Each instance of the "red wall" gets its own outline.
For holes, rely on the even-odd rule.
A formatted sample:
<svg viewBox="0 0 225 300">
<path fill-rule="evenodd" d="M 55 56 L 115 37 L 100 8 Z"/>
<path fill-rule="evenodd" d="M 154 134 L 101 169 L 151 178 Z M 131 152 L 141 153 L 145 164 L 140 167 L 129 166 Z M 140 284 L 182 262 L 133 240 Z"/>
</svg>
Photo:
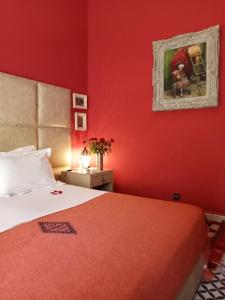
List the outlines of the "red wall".
<svg viewBox="0 0 225 300">
<path fill-rule="evenodd" d="M 88 33 L 88 74 L 89 114 L 89 136 L 114 137 L 113 153 L 106 159 L 106 166 L 115 169 L 116 191 L 165 199 L 171 199 L 172 192 L 180 192 L 183 200 L 211 210 L 225 213 L 225 68 L 224 53 L 225 0 L 214 1 L 210 0 L 189 1 L 184 3 L 179 0 L 168 1 L 130 0 L 116 0 L 112 1 L 98 0 L 89 0 Z M 221 24 L 220 89 L 220 104 L 218 108 L 187 110 L 164 112 L 152 112 L 152 65 L 153 61 L 152 48 L 152 41 L 170 37 L 174 35 L 203 29 L 216 24 Z"/>
<path fill-rule="evenodd" d="M 84 93 L 87 91 L 87 0 L 24 0 L 9 0 L 0 2 L 0 71 L 22 76 L 36 80 L 54 84 L 72 89 L 74 91 Z M 73 143 L 76 144 L 77 135 L 73 134 Z"/>
<path fill-rule="evenodd" d="M 9 0 L 0 2 L 0 71 L 6 72 L 49 83 L 53 83 L 83 93 L 87 92 L 87 57 L 88 59 L 88 81 L 89 109 L 88 116 L 89 136 L 114 137 L 113 153 L 106 159 L 106 166 L 115 169 L 116 191 L 159 198 L 170 199 L 173 192 L 180 192 L 183 200 L 197 204 L 207 209 L 225 213 L 225 107 L 223 90 L 225 86 L 224 77 L 224 53 L 220 58 L 220 104 L 219 108 L 187 111 L 159 112 L 154 114 L 151 109 L 152 89 L 152 41 L 191 31 L 196 31 L 217 24 L 221 24 L 221 54 L 224 50 L 225 0 L 214 1 L 208 0 L 192 1 L 184 4 L 177 0 L 170 2 L 159 0 L 154 2 L 147 0 L 116 0 L 112 1 L 98 0 L 38 0 Z M 73 133 L 73 145 L 75 146 L 87 136 Z"/>
</svg>

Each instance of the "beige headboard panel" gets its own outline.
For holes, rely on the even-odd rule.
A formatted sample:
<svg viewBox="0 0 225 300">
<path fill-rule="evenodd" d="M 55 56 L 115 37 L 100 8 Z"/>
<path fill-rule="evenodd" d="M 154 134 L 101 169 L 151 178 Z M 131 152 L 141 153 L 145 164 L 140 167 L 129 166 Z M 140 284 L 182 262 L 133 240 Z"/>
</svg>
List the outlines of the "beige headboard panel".
<svg viewBox="0 0 225 300">
<path fill-rule="evenodd" d="M 54 168 L 70 166 L 71 144 L 71 91 L 67 89 L 47 84 L 0 72 L 0 151 L 7 151 L 15 148 L 33 144 L 38 148 L 51 147 L 52 151 L 51 163 Z"/>
</svg>

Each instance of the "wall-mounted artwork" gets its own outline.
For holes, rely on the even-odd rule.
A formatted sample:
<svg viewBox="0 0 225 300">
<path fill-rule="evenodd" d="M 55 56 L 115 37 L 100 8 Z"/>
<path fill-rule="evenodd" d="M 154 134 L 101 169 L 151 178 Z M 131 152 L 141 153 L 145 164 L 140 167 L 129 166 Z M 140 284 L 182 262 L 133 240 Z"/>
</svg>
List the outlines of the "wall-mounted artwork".
<svg viewBox="0 0 225 300">
<path fill-rule="evenodd" d="M 86 109 L 87 109 L 87 95 L 81 94 L 73 93 L 73 108 Z"/>
<path fill-rule="evenodd" d="M 86 131 L 87 129 L 87 115 L 88 114 L 84 113 L 75 112 L 75 130 L 78 131 Z"/>
<path fill-rule="evenodd" d="M 153 103 L 153 111 L 172 110 L 211 107 L 218 105 L 218 67 L 219 45 L 219 27 L 218 25 L 199 32 L 180 35 L 166 40 L 157 41 L 153 42 L 154 59 L 153 78 L 153 86 L 154 90 Z"/>
</svg>

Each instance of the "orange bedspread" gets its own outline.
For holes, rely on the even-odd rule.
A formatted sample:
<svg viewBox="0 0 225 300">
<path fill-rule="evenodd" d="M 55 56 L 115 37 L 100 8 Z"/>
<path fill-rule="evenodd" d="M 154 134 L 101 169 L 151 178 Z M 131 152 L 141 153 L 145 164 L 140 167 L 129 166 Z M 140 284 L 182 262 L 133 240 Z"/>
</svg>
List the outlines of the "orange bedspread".
<svg viewBox="0 0 225 300">
<path fill-rule="evenodd" d="M 4 233 L 0 234 L 0 300 L 7 300 L 88 300 L 92 299 L 107 300 L 113 299 L 120 300 L 170 300 L 174 299 L 185 279 L 195 263 L 204 247 L 206 235 L 205 223 L 202 211 L 194 206 L 119 194 L 109 193 L 74 208 L 59 212 L 19 226 Z M 77 230 L 77 235 L 55 234 L 42 233 L 38 224 L 39 220 L 44 221 L 62 221 L 69 222 Z"/>
</svg>

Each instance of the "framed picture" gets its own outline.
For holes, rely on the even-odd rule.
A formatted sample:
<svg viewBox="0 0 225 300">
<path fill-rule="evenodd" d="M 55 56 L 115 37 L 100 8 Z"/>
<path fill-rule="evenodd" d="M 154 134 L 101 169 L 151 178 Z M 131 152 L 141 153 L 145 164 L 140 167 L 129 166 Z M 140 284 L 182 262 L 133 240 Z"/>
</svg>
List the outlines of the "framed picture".
<svg viewBox="0 0 225 300">
<path fill-rule="evenodd" d="M 87 129 L 87 115 L 88 114 L 84 113 L 75 112 L 75 130 L 80 131 L 86 131 Z"/>
<path fill-rule="evenodd" d="M 193 33 L 189 33 L 173 37 L 169 39 L 153 42 L 154 65 L 153 70 L 153 111 L 188 109 L 208 107 L 214 107 L 218 105 L 218 77 L 219 43 L 219 24 L 202 31 Z"/>
<path fill-rule="evenodd" d="M 73 108 L 86 109 L 87 109 L 87 95 L 80 94 L 74 93 L 73 94 Z"/>
</svg>

